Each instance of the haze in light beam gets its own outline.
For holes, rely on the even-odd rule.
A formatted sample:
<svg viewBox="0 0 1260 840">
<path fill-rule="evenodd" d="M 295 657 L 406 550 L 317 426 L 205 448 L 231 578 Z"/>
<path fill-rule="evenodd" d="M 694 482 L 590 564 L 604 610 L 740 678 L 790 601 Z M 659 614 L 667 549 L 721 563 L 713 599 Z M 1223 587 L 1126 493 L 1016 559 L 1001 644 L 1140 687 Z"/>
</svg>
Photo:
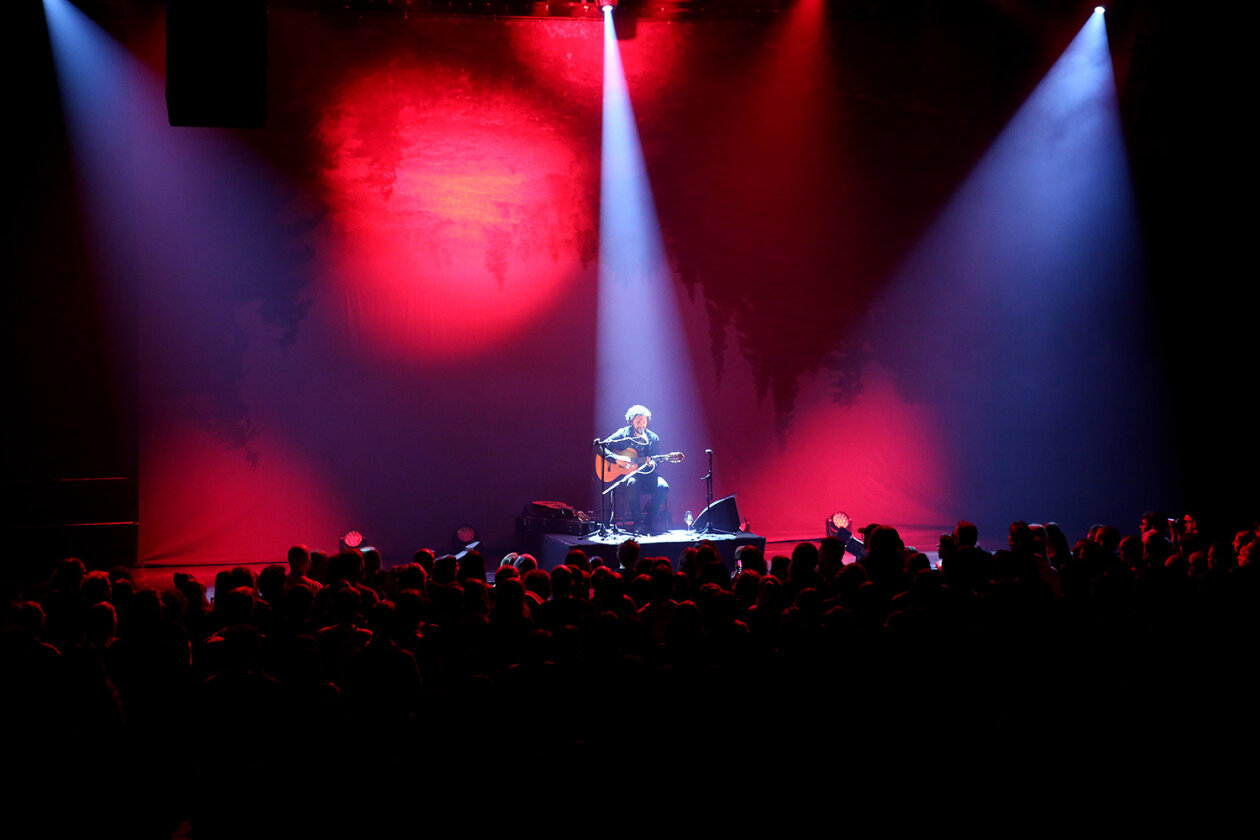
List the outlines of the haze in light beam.
<svg viewBox="0 0 1260 840">
<path fill-rule="evenodd" d="M 960 506 L 959 515 L 987 519 L 990 530 L 1022 517 L 1084 528 L 1094 521 L 1124 521 L 1125 511 L 1157 502 L 1164 479 L 1158 458 L 1166 433 L 1159 413 L 1138 408 L 1158 403 L 1160 388 L 1154 366 L 1139 236 L 1103 15 L 1094 13 L 1013 118 L 900 269 L 891 288 L 876 305 L 867 329 L 881 362 L 891 369 L 901 392 L 911 400 L 936 404 L 952 459 L 953 486 L 942 490 Z"/>
<path fill-rule="evenodd" d="M 652 427 L 661 436 L 664 449 L 681 450 L 694 460 L 703 456 L 704 422 L 695 393 L 693 371 L 680 320 L 673 276 L 663 243 L 610 10 L 605 10 L 603 125 L 601 155 L 597 403 L 595 435 L 603 437 L 623 423 L 624 410 L 633 403 L 643 403 L 654 412 Z M 665 478 L 674 486 L 699 468 L 690 463 Z"/>
</svg>

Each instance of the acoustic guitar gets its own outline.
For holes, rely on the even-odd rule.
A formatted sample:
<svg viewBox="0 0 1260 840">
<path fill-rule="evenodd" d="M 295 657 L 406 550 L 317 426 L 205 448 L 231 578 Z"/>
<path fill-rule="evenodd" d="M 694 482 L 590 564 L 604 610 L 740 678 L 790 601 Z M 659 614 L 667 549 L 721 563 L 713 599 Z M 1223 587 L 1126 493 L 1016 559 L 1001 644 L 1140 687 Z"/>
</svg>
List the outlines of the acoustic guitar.
<svg viewBox="0 0 1260 840">
<path fill-rule="evenodd" d="M 640 473 L 646 475 L 654 471 L 656 465 L 660 463 L 680 463 L 686 458 L 682 452 L 674 452 L 653 456 L 649 466 L 647 456 L 640 457 L 633 446 L 615 453 L 630 458 L 629 462 L 621 461 L 614 458 L 605 458 L 601 455 L 596 454 L 596 473 L 604 483 L 610 483 L 630 474 Z"/>
</svg>

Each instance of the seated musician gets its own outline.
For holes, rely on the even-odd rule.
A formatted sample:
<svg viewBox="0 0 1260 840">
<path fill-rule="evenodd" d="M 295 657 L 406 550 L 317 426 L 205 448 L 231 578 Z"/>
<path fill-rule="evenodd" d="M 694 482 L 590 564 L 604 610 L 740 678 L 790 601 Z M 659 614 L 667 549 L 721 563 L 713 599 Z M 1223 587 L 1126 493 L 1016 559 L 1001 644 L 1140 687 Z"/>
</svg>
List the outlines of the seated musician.
<svg viewBox="0 0 1260 840">
<path fill-rule="evenodd" d="M 637 531 L 641 523 L 646 534 L 663 533 L 667 528 L 665 521 L 665 507 L 669 484 L 655 472 L 653 457 L 660 454 L 660 437 L 647 428 L 652 415 L 646 406 L 635 404 L 628 409 L 625 416 L 628 425 L 622 427 L 604 439 L 608 452 L 608 458 L 631 468 L 638 460 L 642 462 L 637 474 L 627 480 L 619 492 L 623 505 L 628 505 L 629 517 Z M 648 496 L 646 514 L 644 514 L 644 496 Z"/>
</svg>

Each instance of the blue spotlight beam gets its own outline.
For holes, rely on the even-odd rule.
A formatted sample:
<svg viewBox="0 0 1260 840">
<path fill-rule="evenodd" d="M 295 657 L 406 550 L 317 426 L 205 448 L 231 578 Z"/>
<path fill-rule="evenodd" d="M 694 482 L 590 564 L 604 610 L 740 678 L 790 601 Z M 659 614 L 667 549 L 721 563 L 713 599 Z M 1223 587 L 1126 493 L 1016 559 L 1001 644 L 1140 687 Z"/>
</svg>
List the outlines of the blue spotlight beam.
<svg viewBox="0 0 1260 840">
<path fill-rule="evenodd" d="M 66 0 L 44 0 L 54 62 L 97 287 L 111 336 L 110 348 L 135 372 L 141 437 L 140 474 L 142 483 L 164 470 L 160 446 L 148 442 L 165 434 L 172 414 L 191 419 L 257 467 L 257 451 L 250 448 L 258 430 L 245 395 L 245 354 L 259 335 L 254 314 L 269 306 L 288 313 L 305 311 L 295 299 L 302 289 L 282 290 L 274 280 L 292 271 L 294 263 L 285 253 L 290 240 L 279 223 L 289 193 L 266 164 L 222 129 L 170 127 L 160 78 Z M 141 493 L 141 549 L 184 553 L 192 542 L 156 546 L 148 541 L 166 525 L 150 512 L 162 506 L 151 493 Z"/>
<path fill-rule="evenodd" d="M 620 424 L 623 412 L 632 403 L 643 403 L 654 411 L 653 428 L 661 434 L 665 447 L 699 455 L 704 446 L 704 418 L 701 414 L 671 270 L 665 251 L 610 9 L 604 8 L 604 88 L 601 167 L 598 332 L 598 360 L 596 394 L 597 435 L 604 435 Z M 679 488 L 676 478 L 670 477 L 671 484 Z M 686 495 L 686 507 L 694 504 Z"/>
<path fill-rule="evenodd" d="M 644 160 L 612 20 L 612 8 L 604 9 L 605 21 L 604 57 L 604 94 L 601 150 L 600 253 L 600 277 L 627 285 L 652 283 L 669 272 L 646 167 Z"/>
<path fill-rule="evenodd" d="M 888 334 L 886 322 L 868 327 L 883 359 L 909 397 L 939 404 L 956 464 L 952 497 L 992 528 L 1022 517 L 1049 517 L 1078 528 L 1101 513 L 1106 521 L 1121 520 L 1128 506 L 1157 504 L 1167 480 L 1156 457 L 1167 433 L 1157 412 L 1133 411 L 1135 406 L 1157 405 L 1160 389 L 1147 314 L 1140 240 L 1103 15 L 1095 12 L 1026 101 L 900 269 L 892 287 L 874 311 L 925 328 Z"/>
</svg>

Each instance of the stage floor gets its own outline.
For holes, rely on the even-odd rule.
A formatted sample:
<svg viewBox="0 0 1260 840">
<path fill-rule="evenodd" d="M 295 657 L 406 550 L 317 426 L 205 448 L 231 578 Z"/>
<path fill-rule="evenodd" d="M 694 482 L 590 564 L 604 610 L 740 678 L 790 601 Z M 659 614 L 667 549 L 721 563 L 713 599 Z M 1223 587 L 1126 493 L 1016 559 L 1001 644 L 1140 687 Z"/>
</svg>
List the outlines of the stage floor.
<svg viewBox="0 0 1260 840">
<path fill-rule="evenodd" d="M 192 575 L 207 587 L 208 595 L 212 598 L 215 576 L 221 571 L 244 565 L 259 571 L 274 561 L 252 563 L 144 564 L 134 567 L 130 573 L 137 587 L 163 590 L 173 586 L 173 575 L 178 572 Z M 726 546 L 733 556 L 734 548 L 747 543 L 761 545 L 768 559 L 776 555 L 789 555 L 796 544 L 803 541 L 818 543 L 820 539 L 804 540 L 771 540 L 745 531 L 735 535 L 711 538 L 720 550 Z M 671 561 L 676 561 L 678 556 L 665 553 L 669 547 L 677 545 L 678 554 L 685 545 L 697 544 L 704 537 L 682 530 L 674 530 L 658 536 L 637 538 L 642 550 L 651 556 L 670 556 Z M 586 546 L 599 547 L 598 554 L 615 559 L 616 546 L 626 539 L 625 535 L 603 538 L 540 534 L 536 537 L 559 537 L 565 553 L 574 545 L 587 551 Z M 903 540 L 927 554 L 933 566 L 937 565 L 937 538 L 942 529 L 898 527 Z M 486 561 L 490 577 L 503 555 L 487 551 Z M 535 554 L 542 563 L 542 554 L 522 544 L 521 549 Z M 392 566 L 410 559 L 393 562 L 387 556 L 385 565 Z M 553 551 L 560 547 L 552 540 Z M 571 547 L 567 540 L 578 541 Z"/>
</svg>

